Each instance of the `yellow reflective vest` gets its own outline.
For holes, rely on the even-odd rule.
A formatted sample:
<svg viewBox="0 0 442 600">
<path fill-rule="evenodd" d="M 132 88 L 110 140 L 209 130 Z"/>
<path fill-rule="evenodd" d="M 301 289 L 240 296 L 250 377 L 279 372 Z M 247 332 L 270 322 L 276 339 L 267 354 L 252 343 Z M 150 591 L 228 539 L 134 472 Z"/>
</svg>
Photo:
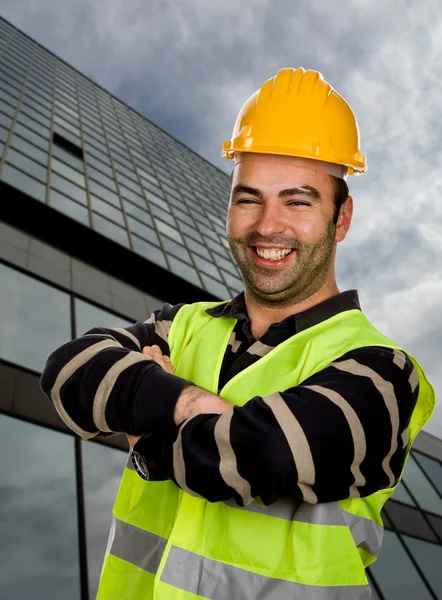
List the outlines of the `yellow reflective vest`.
<svg viewBox="0 0 442 600">
<path fill-rule="evenodd" d="M 372 597 L 364 569 L 375 561 L 380 549 L 383 531 L 380 511 L 394 489 L 384 489 L 364 498 L 349 498 L 338 502 L 311 504 L 284 497 L 267 508 L 256 502 L 241 508 L 233 501 L 212 503 L 184 492 L 172 482 L 146 482 L 131 468 L 128 460 L 114 507 L 112 527 L 102 573 L 97 600 L 194 600 L 201 598 L 216 600 L 368 600 Z M 289 338 L 252 365 L 232 378 L 218 394 L 239 406 L 256 395 L 264 396 L 296 386 L 344 354 L 354 349 L 369 346 L 399 347 L 380 333 L 358 309 L 342 312 Z M 172 363 L 176 374 L 217 395 L 221 365 L 236 319 L 228 317 L 212 318 L 205 310 L 221 303 L 189 304 L 180 309 L 172 324 L 169 336 Z M 411 356 L 419 377 L 409 383 L 414 387 L 420 384 L 418 400 L 403 442 L 410 449 L 412 441 L 430 417 L 434 406 L 434 392 L 419 364 Z"/>
</svg>

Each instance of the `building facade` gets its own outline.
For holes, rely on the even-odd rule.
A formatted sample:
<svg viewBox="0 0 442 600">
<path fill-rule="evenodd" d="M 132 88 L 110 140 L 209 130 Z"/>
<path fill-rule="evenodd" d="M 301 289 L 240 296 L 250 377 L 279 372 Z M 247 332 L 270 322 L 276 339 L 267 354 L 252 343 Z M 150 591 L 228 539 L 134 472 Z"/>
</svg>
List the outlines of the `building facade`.
<svg viewBox="0 0 442 600">
<path fill-rule="evenodd" d="M 229 253 L 223 228 L 229 189 L 229 177 L 5 21 L 0 19 L 0 442 L 3 458 L 0 468 L 0 596 L 2 600 L 62 598 L 66 600 L 94 599 L 105 549 L 113 502 L 126 458 L 127 445 L 122 436 L 84 443 L 70 434 L 38 387 L 39 375 L 52 349 L 95 326 L 124 326 L 147 317 L 165 301 L 172 303 L 230 298 L 242 289 L 240 274 Z M 424 432 L 418 436 L 401 484 L 383 511 L 386 530 L 381 558 L 370 571 L 375 598 L 387 600 L 442 599 L 442 441 Z"/>
</svg>

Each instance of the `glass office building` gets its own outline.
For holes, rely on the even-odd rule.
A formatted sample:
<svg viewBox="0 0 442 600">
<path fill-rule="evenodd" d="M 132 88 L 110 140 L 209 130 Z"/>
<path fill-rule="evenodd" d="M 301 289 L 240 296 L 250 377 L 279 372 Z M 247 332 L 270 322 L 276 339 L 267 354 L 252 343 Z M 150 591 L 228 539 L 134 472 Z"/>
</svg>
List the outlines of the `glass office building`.
<svg viewBox="0 0 442 600">
<path fill-rule="evenodd" d="M 66 600 L 94 599 L 109 528 L 112 505 L 126 458 L 127 447 L 124 438 L 116 437 L 97 442 L 83 442 L 69 433 L 39 389 L 38 378 L 47 357 L 55 347 L 95 326 L 124 326 L 136 320 L 145 320 L 162 303 L 230 298 L 243 288 L 240 275 L 227 250 L 224 227 L 229 185 L 229 177 L 5 21 L 0 19 L 0 443 L 2 458 L 0 472 L 0 596 L 2 600 L 62 598 Z M 370 572 L 376 599 L 395 600 L 442 598 L 442 441 L 423 432 L 417 439 L 402 482 L 383 512 L 386 530 L 382 555 Z"/>
</svg>

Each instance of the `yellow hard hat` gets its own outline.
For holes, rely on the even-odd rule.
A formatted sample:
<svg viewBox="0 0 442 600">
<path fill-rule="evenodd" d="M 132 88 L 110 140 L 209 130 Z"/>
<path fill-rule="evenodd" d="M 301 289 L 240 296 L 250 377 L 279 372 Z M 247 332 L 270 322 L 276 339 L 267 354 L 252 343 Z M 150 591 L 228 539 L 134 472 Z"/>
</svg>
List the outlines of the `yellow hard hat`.
<svg viewBox="0 0 442 600">
<path fill-rule="evenodd" d="M 231 140 L 224 142 L 222 153 L 227 159 L 232 159 L 236 153 L 248 152 L 284 155 L 318 160 L 347 167 L 349 176 L 363 173 L 367 170 L 366 157 L 359 151 L 359 130 L 355 116 L 347 102 L 327 83 L 319 72 L 311 70 L 284 68 L 275 76 L 266 81 L 261 89 L 252 94 L 242 107 L 235 123 Z"/>
</svg>

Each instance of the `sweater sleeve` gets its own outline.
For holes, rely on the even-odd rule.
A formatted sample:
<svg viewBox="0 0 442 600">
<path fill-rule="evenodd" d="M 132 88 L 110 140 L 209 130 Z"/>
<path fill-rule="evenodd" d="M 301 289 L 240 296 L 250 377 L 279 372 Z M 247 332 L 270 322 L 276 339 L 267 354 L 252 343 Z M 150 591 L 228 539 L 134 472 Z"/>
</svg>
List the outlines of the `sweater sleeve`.
<svg viewBox="0 0 442 600">
<path fill-rule="evenodd" d="M 258 496 L 266 505 L 285 495 L 312 503 L 335 501 L 352 497 L 367 496 L 380 489 L 394 486 L 401 474 L 408 442 L 407 429 L 418 396 L 418 375 L 408 355 L 388 348 L 370 347 L 349 352 L 296 387 L 262 397 L 254 397 L 245 404 L 221 415 L 197 415 L 183 423 L 178 431 L 169 431 L 163 438 L 153 436 L 150 445 L 154 464 L 160 465 L 178 485 L 191 494 L 197 494 L 212 502 L 235 498 L 240 505 L 247 505 Z"/>
<path fill-rule="evenodd" d="M 134 435 L 140 435 L 159 428 L 172 427 L 175 405 L 182 390 L 191 382 L 165 372 L 159 365 L 142 354 L 143 346 L 159 345 L 163 354 L 169 355 L 168 335 L 172 321 L 182 306 L 165 304 L 161 309 L 154 311 L 149 321 L 136 323 L 130 327 L 113 329 L 95 328 L 55 350 L 48 358 L 40 380 L 41 389 L 51 400 L 63 421 L 76 433 L 86 439 L 108 432 L 122 432 Z"/>
</svg>

